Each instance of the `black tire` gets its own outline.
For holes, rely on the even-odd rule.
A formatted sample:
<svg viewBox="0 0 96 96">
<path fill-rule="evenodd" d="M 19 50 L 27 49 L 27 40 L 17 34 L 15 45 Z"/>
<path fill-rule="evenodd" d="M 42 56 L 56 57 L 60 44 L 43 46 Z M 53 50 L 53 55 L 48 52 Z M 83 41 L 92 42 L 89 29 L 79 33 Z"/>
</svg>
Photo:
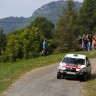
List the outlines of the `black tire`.
<svg viewBox="0 0 96 96">
<path fill-rule="evenodd" d="M 57 74 L 57 79 L 60 79 L 61 77 L 61 73 L 59 71 Z"/>
<path fill-rule="evenodd" d="M 88 76 L 87 72 L 85 75 L 84 73 L 81 77 L 81 80 L 85 82 L 86 80 L 87 82 Z"/>
</svg>

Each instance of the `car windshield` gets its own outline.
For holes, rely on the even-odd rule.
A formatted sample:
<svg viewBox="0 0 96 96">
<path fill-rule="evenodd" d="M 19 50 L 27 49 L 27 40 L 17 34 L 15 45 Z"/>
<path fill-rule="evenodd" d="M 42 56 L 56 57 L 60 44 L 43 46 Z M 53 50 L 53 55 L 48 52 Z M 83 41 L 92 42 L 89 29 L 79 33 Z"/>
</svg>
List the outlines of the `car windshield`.
<svg viewBox="0 0 96 96">
<path fill-rule="evenodd" d="M 67 57 L 63 59 L 62 62 L 67 63 L 76 64 L 80 64 L 84 65 L 85 60 L 80 58 L 71 58 Z"/>
</svg>

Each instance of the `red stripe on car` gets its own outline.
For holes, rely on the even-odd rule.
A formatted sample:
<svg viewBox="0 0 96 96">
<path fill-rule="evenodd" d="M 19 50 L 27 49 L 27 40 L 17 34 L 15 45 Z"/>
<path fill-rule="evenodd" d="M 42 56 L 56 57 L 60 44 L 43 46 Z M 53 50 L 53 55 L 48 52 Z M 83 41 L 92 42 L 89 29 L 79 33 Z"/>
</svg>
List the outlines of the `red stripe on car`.
<svg viewBox="0 0 96 96">
<path fill-rule="evenodd" d="M 77 66 L 61 66 L 67 68 L 71 68 L 82 69 L 80 68 L 81 64 L 80 66 L 75 67 Z"/>
</svg>

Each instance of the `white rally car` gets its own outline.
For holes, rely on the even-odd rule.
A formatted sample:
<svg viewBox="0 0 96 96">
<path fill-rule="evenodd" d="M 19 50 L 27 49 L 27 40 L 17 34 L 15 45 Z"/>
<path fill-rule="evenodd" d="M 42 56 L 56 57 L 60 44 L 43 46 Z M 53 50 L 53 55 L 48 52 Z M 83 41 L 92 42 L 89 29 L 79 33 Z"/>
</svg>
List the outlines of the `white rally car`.
<svg viewBox="0 0 96 96">
<path fill-rule="evenodd" d="M 87 56 L 86 55 L 74 54 L 67 54 L 62 60 L 59 65 L 57 69 L 57 79 L 61 79 L 59 78 L 64 77 L 70 76 L 69 77 L 75 76 L 78 77 L 82 80 L 86 81 L 87 79 L 91 74 L 91 64 Z"/>
</svg>

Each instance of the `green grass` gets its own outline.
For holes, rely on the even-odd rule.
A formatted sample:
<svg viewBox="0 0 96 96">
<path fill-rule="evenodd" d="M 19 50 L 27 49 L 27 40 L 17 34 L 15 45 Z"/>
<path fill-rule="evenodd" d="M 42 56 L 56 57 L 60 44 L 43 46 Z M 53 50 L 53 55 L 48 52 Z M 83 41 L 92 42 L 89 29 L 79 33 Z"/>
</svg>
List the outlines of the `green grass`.
<svg viewBox="0 0 96 96">
<path fill-rule="evenodd" d="M 84 87 L 85 87 L 85 93 L 84 91 L 85 95 L 86 96 L 96 96 L 96 75 L 95 78 L 93 80 L 87 81 Z"/>
<path fill-rule="evenodd" d="M 64 56 L 65 54 L 63 53 L 61 54 L 55 54 L 47 56 L 35 58 L 34 59 L 22 60 L 17 62 L 11 63 L 13 62 L 7 63 L 0 63 L 0 94 L 1 94 L 0 96 L 2 96 L 2 92 L 8 89 L 9 86 L 21 76 L 27 72 L 40 67 L 48 65 L 59 62 Z M 90 51 L 92 52 L 69 52 L 71 53 L 84 54 L 88 56 L 89 57 L 96 57 L 96 52 L 94 51 Z M 94 83 L 94 81 L 92 82 Z M 92 85 L 94 86 L 94 84 Z M 91 96 L 90 94 L 89 96 Z M 94 94 L 93 96 L 95 96 Z M 96 81 L 95 82 L 96 84 Z"/>
</svg>

